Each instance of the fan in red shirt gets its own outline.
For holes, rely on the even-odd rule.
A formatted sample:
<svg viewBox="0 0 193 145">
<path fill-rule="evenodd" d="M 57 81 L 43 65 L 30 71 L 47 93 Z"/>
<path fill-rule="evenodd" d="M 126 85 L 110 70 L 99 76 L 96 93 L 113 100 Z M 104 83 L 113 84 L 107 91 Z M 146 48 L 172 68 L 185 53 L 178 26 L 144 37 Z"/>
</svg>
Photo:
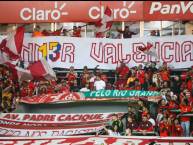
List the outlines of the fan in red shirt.
<svg viewBox="0 0 193 145">
<path fill-rule="evenodd" d="M 169 110 L 169 108 L 166 104 L 166 103 L 165 99 L 161 99 L 161 105 L 159 105 L 159 113 L 161 113 L 161 109 L 163 108 Z"/>
<path fill-rule="evenodd" d="M 120 80 L 121 76 L 123 78 L 123 82 L 126 86 L 127 82 L 128 75 L 130 71 L 128 67 L 126 66 L 124 60 L 121 64 L 121 67 L 117 68 L 116 69 L 115 73 L 118 74 L 119 74 L 118 79 L 119 82 Z"/>
<path fill-rule="evenodd" d="M 77 28 L 78 33 L 77 33 L 76 37 L 82 37 L 81 32 L 81 26 L 78 26 L 78 30 Z"/>
<path fill-rule="evenodd" d="M 169 99 L 169 109 L 171 110 L 172 109 L 177 110 L 179 107 L 179 102 L 177 100 L 177 96 L 175 95 L 173 95 L 171 99 L 170 101 Z M 171 116 L 176 117 L 177 115 L 177 113 L 175 113 L 171 112 L 170 115 Z"/>
<path fill-rule="evenodd" d="M 77 32 L 77 27 L 75 26 L 73 26 L 73 35 L 70 37 L 77 37 L 78 31 Z"/>
<path fill-rule="evenodd" d="M 70 80 L 78 78 L 77 77 L 77 73 L 74 72 L 74 67 L 72 66 L 70 67 L 70 71 L 66 76 L 67 79 L 68 77 L 68 84 L 71 88 L 73 85 L 73 81 Z"/>
<path fill-rule="evenodd" d="M 120 77 L 120 81 L 114 82 L 114 85 L 112 86 L 116 87 L 114 88 L 120 90 L 118 91 L 124 90 L 125 85 L 126 85 L 123 81 L 123 77 Z"/>
<path fill-rule="evenodd" d="M 151 122 L 149 121 L 148 120 L 147 116 L 143 116 L 143 120 L 140 124 L 138 128 L 138 131 L 143 132 L 143 135 L 146 135 L 146 132 L 151 131 L 153 130 L 153 126 Z"/>
<path fill-rule="evenodd" d="M 100 68 L 99 73 L 97 73 L 97 75 L 101 75 L 101 80 L 103 80 L 106 84 L 108 80 L 107 81 L 107 76 L 104 74 L 102 68 L 101 70 Z"/>
<path fill-rule="evenodd" d="M 55 77 L 54 79 L 50 81 L 50 84 L 54 86 L 56 86 L 57 85 L 58 77 Z M 54 71 L 56 75 L 57 75 L 57 71 Z"/>
<path fill-rule="evenodd" d="M 84 66 L 84 70 L 80 75 L 82 78 L 82 87 L 85 87 L 86 82 L 87 82 L 92 74 L 91 72 L 88 72 L 87 66 Z"/>
<path fill-rule="evenodd" d="M 129 87 L 126 87 L 125 90 L 134 90 L 134 87 L 135 83 L 134 82 L 130 82 L 129 85 Z"/>
<path fill-rule="evenodd" d="M 138 70 L 136 74 L 136 76 L 139 80 L 141 84 L 144 84 L 145 71 L 143 70 L 142 69 L 142 65 L 140 64 L 138 68 Z"/>
<path fill-rule="evenodd" d="M 182 102 L 183 98 L 187 98 L 186 97 L 189 93 L 188 94 L 188 89 L 186 88 L 184 88 L 182 92 L 182 94 L 181 92 L 179 96 L 180 98 L 180 104 Z"/>
<path fill-rule="evenodd" d="M 156 83 L 152 83 L 152 85 L 148 87 L 148 90 L 151 91 L 158 91 L 157 86 L 156 88 Z"/>
<path fill-rule="evenodd" d="M 179 123 L 179 119 L 177 118 L 174 119 L 174 123 L 171 123 L 171 116 L 168 121 L 170 126 L 171 126 L 171 136 L 174 137 L 182 137 L 183 135 L 183 129 L 181 125 Z"/>
<path fill-rule="evenodd" d="M 142 88 L 141 83 L 140 83 L 138 78 L 137 77 L 134 81 L 135 84 L 134 89 L 135 90 L 142 90 Z"/>
<path fill-rule="evenodd" d="M 68 86 L 67 85 L 66 81 L 64 80 L 61 81 L 62 85 L 62 88 L 60 93 L 65 93 L 63 92 L 69 93 L 70 91 L 70 87 Z"/>
<path fill-rule="evenodd" d="M 28 97 L 32 95 L 33 90 L 27 87 L 28 83 L 27 81 L 22 81 L 24 82 L 20 82 L 20 87 L 21 97 Z"/>
<path fill-rule="evenodd" d="M 35 84 L 33 82 L 33 80 L 29 82 L 28 83 L 27 87 L 31 89 L 32 91 L 33 89 L 32 96 L 35 94 L 37 88 Z"/>
<path fill-rule="evenodd" d="M 148 107 L 147 106 L 143 106 L 143 110 L 142 117 L 143 119 L 143 116 L 147 116 L 147 114 L 149 111 L 148 112 Z"/>
<path fill-rule="evenodd" d="M 169 75 L 170 75 L 170 68 L 168 67 L 166 62 L 163 62 L 163 68 L 165 72 Z M 164 76 L 167 77 L 163 80 L 166 80 L 170 86 L 170 78 L 168 76 Z"/>
<path fill-rule="evenodd" d="M 159 123 L 159 117 L 161 116 L 158 116 L 157 121 L 159 124 L 161 128 L 160 135 L 160 137 L 167 137 L 171 135 L 171 127 L 168 122 L 168 119 L 164 117 L 163 120 L 162 124 L 160 121 Z"/>
</svg>

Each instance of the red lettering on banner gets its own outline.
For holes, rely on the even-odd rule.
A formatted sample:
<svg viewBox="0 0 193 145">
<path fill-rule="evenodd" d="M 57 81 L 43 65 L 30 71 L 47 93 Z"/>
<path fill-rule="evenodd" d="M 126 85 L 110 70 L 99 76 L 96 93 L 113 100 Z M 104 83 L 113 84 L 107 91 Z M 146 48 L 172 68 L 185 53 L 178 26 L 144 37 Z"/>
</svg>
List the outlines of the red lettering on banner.
<svg viewBox="0 0 193 145">
<path fill-rule="evenodd" d="M 69 63 L 74 63 L 74 59 L 75 47 L 72 43 L 64 43 L 63 46 L 61 58 L 61 62 L 67 62 L 66 59 L 67 56 L 69 56 L 70 60 L 69 58 Z"/>
<path fill-rule="evenodd" d="M 14 131 L 12 130 L 7 130 L 9 131 L 5 134 L 11 136 L 13 135 Z M 8 134 L 10 131 L 12 134 Z"/>
<path fill-rule="evenodd" d="M 99 43 L 99 47 L 96 47 L 96 43 L 92 43 L 91 52 L 90 53 L 90 57 L 91 57 L 98 62 L 101 63 L 103 62 L 103 47 L 102 43 Z M 98 54 L 95 53 L 98 52 Z"/>
<path fill-rule="evenodd" d="M 78 134 L 84 134 L 88 132 L 88 130 L 86 129 L 82 129 L 84 130 L 80 130 L 79 129 Z"/>
<path fill-rule="evenodd" d="M 12 119 L 16 119 L 19 115 L 18 114 L 16 115 L 17 114 L 12 114 Z"/>
<path fill-rule="evenodd" d="M 30 118 L 30 115 L 25 115 L 23 120 L 26 120 Z"/>
<path fill-rule="evenodd" d="M 4 117 L 3 118 L 11 119 L 11 115 L 9 114 L 8 114 Z"/>
<path fill-rule="evenodd" d="M 166 53 L 170 50 L 174 50 L 174 42 L 164 42 L 161 47 L 161 59 L 166 62 L 169 63 L 171 63 L 174 59 L 174 54 L 168 56 L 170 57 L 167 57 Z M 166 51 L 166 48 L 168 48 L 170 49 Z"/>
<path fill-rule="evenodd" d="M 108 118 L 108 119 L 112 117 L 113 114 L 109 114 L 107 118 Z"/>
<path fill-rule="evenodd" d="M 59 132 L 60 131 L 52 131 L 52 135 L 51 136 L 53 136 L 54 135 L 54 136 L 58 136 Z M 53 134 L 56 133 L 58 134 L 56 135 Z"/>
<path fill-rule="evenodd" d="M 126 54 L 126 58 L 123 58 L 122 45 L 123 44 L 118 44 L 118 60 L 121 64 L 122 61 L 126 61 L 126 63 L 129 63 L 131 60 L 131 54 Z"/>
<path fill-rule="evenodd" d="M 50 42 L 49 45 L 49 50 L 54 50 L 55 47 L 57 49 L 54 51 L 50 54 L 49 53 L 49 58 L 52 62 L 56 62 L 60 57 L 60 53 L 61 47 L 62 46 L 59 44 L 61 43 L 55 42 Z M 57 45 L 61 46 L 59 46 L 53 46 L 51 45 L 55 43 L 59 43 Z M 55 57 L 53 57 L 53 54 L 55 54 Z"/>
<path fill-rule="evenodd" d="M 81 119 L 83 115 L 80 115 L 79 119 L 77 120 L 81 120 Z"/>
<path fill-rule="evenodd" d="M 50 121 L 54 121 L 56 116 L 57 115 L 51 115 Z"/>
<path fill-rule="evenodd" d="M 44 117 L 43 115 L 38 115 L 37 117 L 37 121 L 42 121 Z"/>
<path fill-rule="evenodd" d="M 182 62 L 191 61 L 193 61 L 193 48 L 192 47 L 193 43 L 190 41 L 184 41 L 181 46 L 181 52 L 182 58 Z M 186 58 L 189 56 L 189 59 Z"/>
<path fill-rule="evenodd" d="M 99 114 L 96 119 L 103 119 L 105 117 L 101 117 L 104 115 L 103 114 Z"/>
<path fill-rule="evenodd" d="M 177 42 L 175 42 L 175 62 L 180 62 L 180 44 Z"/>
<path fill-rule="evenodd" d="M 59 136 L 65 136 L 64 133 L 64 129 Z"/>
<path fill-rule="evenodd" d="M 29 62 L 33 62 L 33 43 L 28 43 L 28 47 L 27 47 L 23 45 L 22 46 L 21 58 L 25 61 Z M 27 55 L 24 55 L 26 54 L 27 52 Z M 27 56 L 27 59 L 26 57 Z"/>
<path fill-rule="evenodd" d="M 29 132 L 28 130 L 25 136 L 26 137 L 31 137 L 29 136 Z"/>
<path fill-rule="evenodd" d="M 32 116 L 29 121 L 36 121 L 36 115 L 32 115 Z"/>
<path fill-rule="evenodd" d="M 116 47 L 112 44 L 108 43 L 104 45 L 104 63 L 108 63 L 108 61 L 111 57 L 112 63 L 112 64 L 116 64 L 116 59 L 117 61 L 116 56 Z M 110 52 L 109 50 L 110 48 Z"/>
<path fill-rule="evenodd" d="M 92 114 L 90 117 L 90 121 L 91 120 L 97 119 L 95 118 L 99 115 L 98 114 L 94 114 L 96 115 Z M 93 118 L 93 116 L 94 116 L 94 117 Z"/>
<path fill-rule="evenodd" d="M 38 133 L 37 137 L 40 136 L 41 136 L 41 135 L 40 131 L 33 131 L 32 135 L 30 136 L 33 137 L 34 137 L 35 134 Z M 35 135 L 35 137 L 36 137 L 36 136 Z"/>
<path fill-rule="evenodd" d="M 71 115 L 68 115 L 65 119 L 65 121 L 71 121 Z"/>
<path fill-rule="evenodd" d="M 62 115 L 58 117 L 59 122 L 60 121 L 64 121 L 65 120 L 60 118 L 67 116 L 66 115 Z"/>
<path fill-rule="evenodd" d="M 1 129 L 0 134 L 4 135 L 9 131 L 6 129 L 0 128 Z M 1 132 L 4 131 L 3 133 Z"/>
<path fill-rule="evenodd" d="M 44 121 L 49 121 L 50 119 L 50 115 L 45 115 Z"/>
<path fill-rule="evenodd" d="M 87 121 L 90 116 L 88 113 L 86 116 L 85 114 L 82 118 L 82 121 Z M 86 117 L 86 118 L 85 119 L 85 117 Z"/>
<path fill-rule="evenodd" d="M 68 130 L 65 135 L 65 136 L 68 135 L 72 135 L 73 134 L 73 130 Z M 70 132 L 71 132 L 71 134 L 67 134 Z M 74 132 L 74 134 L 75 134 L 75 133 Z"/>
<path fill-rule="evenodd" d="M 21 133 L 21 131 L 16 131 L 11 135 L 15 136 L 19 136 Z M 19 133 L 17 135 L 14 133 Z"/>
<path fill-rule="evenodd" d="M 133 43 L 133 49 L 132 47 L 133 51 L 133 61 L 135 61 L 137 63 L 141 63 L 141 62 L 146 60 L 146 55 L 142 52 L 137 49 L 140 47 L 144 47 L 146 46 L 142 43 Z"/>
<path fill-rule="evenodd" d="M 77 121 L 79 120 L 74 118 L 76 117 L 79 117 L 79 115 L 75 115 L 72 117 L 72 121 Z"/>
</svg>

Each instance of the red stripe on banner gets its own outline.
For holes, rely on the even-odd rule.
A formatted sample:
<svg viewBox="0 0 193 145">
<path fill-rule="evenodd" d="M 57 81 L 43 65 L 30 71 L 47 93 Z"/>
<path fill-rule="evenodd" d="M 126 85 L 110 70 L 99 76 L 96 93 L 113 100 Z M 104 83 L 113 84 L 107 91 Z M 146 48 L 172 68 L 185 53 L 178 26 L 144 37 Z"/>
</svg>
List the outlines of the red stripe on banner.
<svg viewBox="0 0 193 145">
<path fill-rule="evenodd" d="M 103 126 L 101 124 L 89 125 L 78 126 L 74 126 L 60 127 L 46 127 L 48 126 L 44 127 L 36 127 L 28 126 L 14 125 L 6 125 L 0 124 L 0 127 L 8 128 L 17 129 L 23 129 L 34 130 L 38 129 L 36 130 L 49 130 L 64 129 L 70 129 L 85 128 L 92 127 L 96 127 Z M 106 123 L 105 125 L 107 125 Z"/>
</svg>

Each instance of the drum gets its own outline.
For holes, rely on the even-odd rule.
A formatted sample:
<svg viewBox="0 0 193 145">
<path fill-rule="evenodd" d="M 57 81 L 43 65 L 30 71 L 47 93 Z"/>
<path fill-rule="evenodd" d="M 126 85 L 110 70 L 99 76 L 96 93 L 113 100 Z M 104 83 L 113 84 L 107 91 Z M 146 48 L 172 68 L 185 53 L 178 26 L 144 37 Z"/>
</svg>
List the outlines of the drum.
<svg viewBox="0 0 193 145">
<path fill-rule="evenodd" d="M 47 85 L 44 85 L 44 84 L 40 86 L 38 90 L 38 94 L 41 95 L 46 94 L 46 93 L 48 90 Z"/>
<path fill-rule="evenodd" d="M 160 73 L 155 73 L 154 75 L 153 73 L 152 79 L 152 83 L 156 83 L 156 87 L 158 88 L 162 88 L 163 86 L 163 79 Z"/>
</svg>

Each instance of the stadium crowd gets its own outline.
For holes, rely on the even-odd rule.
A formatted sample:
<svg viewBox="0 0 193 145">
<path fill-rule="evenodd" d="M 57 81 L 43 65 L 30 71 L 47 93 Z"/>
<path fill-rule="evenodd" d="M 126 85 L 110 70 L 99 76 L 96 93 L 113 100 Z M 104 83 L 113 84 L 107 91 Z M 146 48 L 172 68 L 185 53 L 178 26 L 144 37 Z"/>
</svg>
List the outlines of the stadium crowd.
<svg viewBox="0 0 193 145">
<path fill-rule="evenodd" d="M 50 94 L 57 93 L 82 92 L 82 93 L 95 90 L 133 90 L 156 91 L 160 91 L 159 95 L 162 99 L 155 103 L 159 109 L 157 116 L 155 120 L 152 117 L 151 111 L 146 103 L 147 101 L 142 99 L 139 97 L 138 105 L 133 105 L 129 99 L 128 106 L 128 112 L 120 118 L 116 115 L 113 116 L 113 129 L 111 130 L 104 128 L 109 134 L 119 135 L 120 132 L 123 132 L 123 124 L 121 120 L 125 118 L 127 123 L 125 135 L 132 136 L 134 132 L 142 132 L 144 136 L 149 131 L 155 131 L 159 132 L 161 136 L 165 137 L 170 136 L 176 137 L 185 136 L 190 136 L 191 132 L 191 121 L 190 116 L 183 116 L 178 119 L 176 115 L 192 114 L 193 108 L 193 66 L 186 72 L 182 72 L 183 76 L 178 75 L 173 78 L 171 75 L 171 70 L 165 61 L 158 69 L 156 66 L 156 62 L 146 63 L 145 64 L 144 68 L 142 64 L 138 66 L 130 68 L 125 65 L 125 62 L 122 62 L 120 67 L 118 67 L 114 70 L 112 70 L 108 76 L 108 78 L 101 68 L 97 74 L 97 65 L 93 72 L 89 72 L 86 66 L 83 68 L 83 72 L 78 75 L 72 66 L 69 70 L 64 79 L 60 80 L 55 70 L 56 76 L 52 81 L 37 81 L 31 80 L 19 82 L 12 80 L 12 75 L 7 65 L 0 65 L 0 80 L 1 112 L 6 113 L 10 112 L 22 105 L 19 100 L 24 97 L 30 97 L 34 95 Z M 81 37 L 81 27 L 74 27 L 74 31 L 72 37 Z M 32 37 L 42 37 L 39 25 L 37 26 Z M 131 34 L 123 34 L 125 38 L 130 38 L 137 33 L 134 32 L 130 33 L 129 29 L 125 32 Z M 115 76 L 117 73 L 118 79 L 115 83 L 112 79 L 108 79 L 109 75 L 111 77 Z M 17 64 L 20 67 L 24 68 L 23 62 L 20 59 Z M 63 30 L 63 36 L 68 36 L 67 30 Z M 156 31 L 152 31 L 150 35 L 157 36 Z M 135 113 L 132 113 L 132 108 L 135 108 Z M 173 112 L 170 110 L 177 110 L 180 112 Z M 80 83 L 78 83 L 78 76 L 80 79 Z M 109 38 L 109 33 L 107 33 L 107 38 Z M 158 76 L 162 77 L 161 81 Z M 158 81 L 155 81 L 155 76 Z"/>
</svg>

